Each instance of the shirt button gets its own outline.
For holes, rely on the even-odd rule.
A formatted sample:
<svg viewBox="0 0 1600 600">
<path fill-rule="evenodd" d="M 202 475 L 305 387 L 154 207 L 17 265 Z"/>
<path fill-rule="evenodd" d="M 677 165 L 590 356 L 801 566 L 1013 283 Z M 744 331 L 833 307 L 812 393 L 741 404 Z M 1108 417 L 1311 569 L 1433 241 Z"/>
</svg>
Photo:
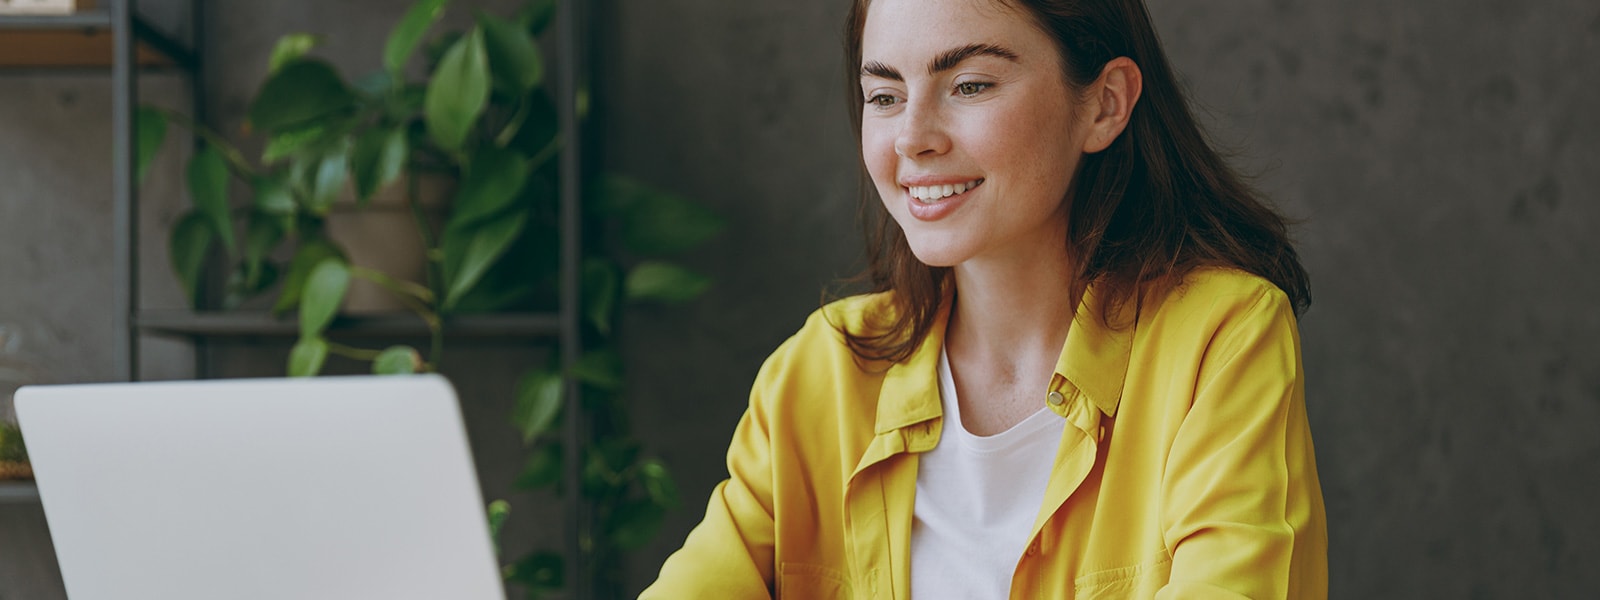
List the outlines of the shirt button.
<svg viewBox="0 0 1600 600">
<path fill-rule="evenodd" d="M 1065 401 L 1064 395 L 1057 391 L 1051 391 L 1048 395 L 1048 403 L 1053 406 L 1061 406 Z"/>
</svg>

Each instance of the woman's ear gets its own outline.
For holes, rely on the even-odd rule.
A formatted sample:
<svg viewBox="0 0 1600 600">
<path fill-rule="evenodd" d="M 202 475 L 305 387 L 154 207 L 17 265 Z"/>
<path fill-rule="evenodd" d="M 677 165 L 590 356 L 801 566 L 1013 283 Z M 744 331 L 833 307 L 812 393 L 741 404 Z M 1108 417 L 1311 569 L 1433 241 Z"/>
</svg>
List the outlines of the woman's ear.
<svg viewBox="0 0 1600 600">
<path fill-rule="evenodd" d="M 1104 150 L 1119 136 L 1126 127 L 1142 91 L 1142 74 L 1137 64 L 1129 57 L 1118 57 L 1108 62 L 1099 77 L 1091 86 L 1091 94 L 1086 107 L 1092 117 L 1082 150 L 1086 153 L 1094 153 Z"/>
</svg>

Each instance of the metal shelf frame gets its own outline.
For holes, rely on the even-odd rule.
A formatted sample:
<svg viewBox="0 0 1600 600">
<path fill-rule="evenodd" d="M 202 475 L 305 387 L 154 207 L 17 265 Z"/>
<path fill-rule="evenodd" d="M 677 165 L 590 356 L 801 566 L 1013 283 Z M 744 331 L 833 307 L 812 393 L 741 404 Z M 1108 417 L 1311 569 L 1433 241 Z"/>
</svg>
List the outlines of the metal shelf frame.
<svg viewBox="0 0 1600 600">
<path fill-rule="evenodd" d="M 34 504 L 39 502 L 39 493 L 36 485 L 31 481 L 2 481 L 0 485 L 0 505 L 9 504 Z"/>
<path fill-rule="evenodd" d="M 197 49 L 202 47 L 203 0 L 189 0 L 191 39 L 187 44 L 174 39 L 136 14 L 136 0 L 113 0 L 105 7 L 68 15 L 0 15 L 0 31 L 50 32 L 79 30 L 88 33 L 111 32 L 110 73 L 112 80 L 112 143 L 114 283 L 113 319 L 119 339 L 114 357 L 115 371 L 126 381 L 138 380 L 138 333 L 135 316 L 138 311 L 138 196 L 134 174 L 135 148 L 134 117 L 138 100 L 138 73 L 159 70 L 137 65 L 137 45 L 142 43 L 173 63 L 188 80 L 192 106 L 197 119 L 203 119 L 203 66 Z M 32 481 L 0 481 L 0 503 L 39 503 L 38 487 Z M 3 69 L 12 72 L 45 73 L 63 70 L 61 65 L 43 64 L 36 66 L 15 63 Z M 91 66 L 81 70 L 104 72 L 104 68 Z"/>
</svg>

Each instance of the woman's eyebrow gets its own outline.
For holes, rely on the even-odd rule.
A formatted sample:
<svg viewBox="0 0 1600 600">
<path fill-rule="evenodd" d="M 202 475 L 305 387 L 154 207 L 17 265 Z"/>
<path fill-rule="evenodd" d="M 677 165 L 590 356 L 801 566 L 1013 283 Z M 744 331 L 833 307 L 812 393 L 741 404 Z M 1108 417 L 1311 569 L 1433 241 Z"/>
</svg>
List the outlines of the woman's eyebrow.
<svg viewBox="0 0 1600 600">
<path fill-rule="evenodd" d="M 1004 47 L 993 44 L 970 44 L 948 50 L 938 55 L 930 64 L 928 70 L 929 75 L 935 75 L 954 68 L 964 61 L 977 56 L 993 56 L 1005 59 L 1013 63 L 1018 62 L 1018 54 Z"/>
<path fill-rule="evenodd" d="M 879 78 L 902 82 L 905 80 L 897 69 L 876 61 L 869 61 L 864 63 L 861 72 L 861 77 L 874 76 Z"/>
<path fill-rule="evenodd" d="M 1002 58 L 1015 63 L 1019 60 L 1018 55 L 1005 47 L 993 44 L 970 44 L 941 52 L 929 65 L 928 74 L 935 75 L 950 70 L 969 59 L 978 56 L 992 56 Z M 903 82 L 904 78 L 898 70 L 894 68 L 877 61 L 868 61 L 862 64 L 861 77 L 872 76 L 890 80 Z"/>
</svg>

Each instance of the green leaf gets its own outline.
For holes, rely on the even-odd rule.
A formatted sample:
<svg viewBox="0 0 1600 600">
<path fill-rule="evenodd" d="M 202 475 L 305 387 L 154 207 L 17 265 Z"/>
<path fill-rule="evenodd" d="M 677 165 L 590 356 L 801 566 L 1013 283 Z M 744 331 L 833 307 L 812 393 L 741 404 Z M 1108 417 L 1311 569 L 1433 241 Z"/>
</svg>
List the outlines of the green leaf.
<svg viewBox="0 0 1600 600">
<path fill-rule="evenodd" d="M 426 32 L 443 13 L 448 0 L 418 0 L 406 13 L 389 36 L 384 51 L 384 64 L 387 71 L 398 75 L 410 58 Z"/>
<path fill-rule="evenodd" d="M 183 288 L 191 306 L 198 308 L 198 296 L 201 275 L 214 233 L 205 216 L 196 211 L 190 211 L 180 218 L 172 230 L 169 240 L 169 257 L 173 268 Z"/>
<path fill-rule="evenodd" d="M 538 49 L 526 30 L 505 19 L 478 11 L 477 20 L 483 32 L 485 45 L 490 68 L 496 83 L 505 89 L 519 95 L 535 88 L 542 81 L 544 65 Z"/>
<path fill-rule="evenodd" d="M 484 110 L 489 94 L 489 81 L 486 52 L 482 33 L 475 28 L 472 33 L 463 38 L 447 51 L 428 86 L 424 104 L 427 129 L 440 148 L 451 154 L 460 153 L 468 135 Z"/>
<path fill-rule="evenodd" d="M 145 180 L 150 164 L 164 142 L 167 129 L 167 120 L 159 110 L 146 106 L 140 106 L 136 116 L 136 142 L 135 171 L 136 183 L 141 184 Z"/>
<path fill-rule="evenodd" d="M 356 99 L 333 67 L 324 61 L 312 59 L 298 59 L 288 63 L 266 81 L 248 111 L 248 120 L 255 130 L 274 133 L 302 126 L 309 122 L 343 111 L 352 106 Z"/>
<path fill-rule="evenodd" d="M 544 153 L 543 161 L 549 161 L 558 155 L 549 149 L 554 142 L 558 131 L 559 120 L 556 106 L 545 93 L 529 93 L 523 101 L 527 104 L 519 110 L 526 112 L 526 117 L 510 143 L 510 147 L 515 148 L 531 157 Z"/>
<path fill-rule="evenodd" d="M 239 308 L 248 299 L 271 287 L 277 280 L 279 274 L 275 264 L 270 261 L 263 261 L 256 268 L 254 273 L 248 272 L 247 266 L 242 264 L 230 272 L 224 287 L 225 294 L 223 298 L 221 308 L 225 310 L 231 310 Z"/>
<path fill-rule="evenodd" d="M 317 164 L 310 183 L 310 191 L 307 209 L 318 215 L 326 215 L 337 200 L 349 177 L 350 147 L 346 144 L 342 144 L 327 152 Z"/>
<path fill-rule="evenodd" d="M 581 475 L 583 492 L 585 496 L 596 497 L 604 495 L 614 488 L 617 481 L 617 472 L 609 466 L 604 456 L 591 448 L 585 457 Z"/>
<path fill-rule="evenodd" d="M 383 350 L 372 362 L 372 373 L 380 375 L 390 375 L 413 374 L 419 371 L 422 365 L 421 355 L 412 347 L 401 345 L 396 345 Z"/>
<path fill-rule="evenodd" d="M 269 74 L 276 73 L 286 64 L 303 56 L 320 43 L 320 36 L 304 33 L 297 33 L 283 36 L 279 39 L 272 52 L 269 63 Z"/>
<path fill-rule="evenodd" d="M 650 501 L 632 501 L 619 506 L 612 515 L 608 528 L 612 540 L 622 550 L 636 550 L 647 544 L 658 532 L 665 516 L 665 510 L 660 506 Z"/>
<path fill-rule="evenodd" d="M 355 174 L 356 189 L 360 203 L 364 205 L 380 189 L 397 179 L 403 171 L 409 150 L 405 129 L 401 127 L 371 129 L 363 133 L 356 143 L 351 159 Z"/>
<path fill-rule="evenodd" d="M 700 244 L 720 231 L 724 225 L 723 220 L 710 210 L 673 195 L 660 193 L 643 196 L 624 217 L 623 238 L 629 248 L 643 256 L 660 256 L 679 252 Z"/>
<path fill-rule="evenodd" d="M 275 134 L 270 137 L 262 154 L 262 162 L 266 164 L 274 164 L 286 158 L 300 155 L 319 145 L 328 130 L 326 126 L 314 124 L 298 128 L 283 131 Z"/>
<path fill-rule="evenodd" d="M 438 65 L 442 62 L 443 56 L 465 36 L 462 32 L 453 30 L 443 32 L 427 40 L 422 49 L 430 74 L 436 72 Z"/>
<path fill-rule="evenodd" d="M 306 280 L 300 311 L 300 332 L 302 338 L 310 338 L 321 334 L 331 322 L 336 314 L 350 283 L 349 268 L 343 259 L 338 257 L 328 257 L 319 262 Z"/>
<path fill-rule="evenodd" d="M 253 182 L 254 196 L 254 207 L 259 212 L 280 217 L 293 215 L 296 210 L 295 200 L 282 172 L 257 177 Z"/>
<path fill-rule="evenodd" d="M 560 444 L 551 442 L 542 444 L 533 450 L 514 484 L 517 489 L 524 490 L 529 490 L 553 486 L 559 482 L 563 473 L 562 452 Z"/>
<path fill-rule="evenodd" d="M 0 460 L 6 460 L 24 462 L 28 461 L 28 456 L 22 432 L 19 427 L 4 421 L 0 421 Z"/>
<path fill-rule="evenodd" d="M 621 389 L 624 383 L 623 374 L 623 363 L 621 357 L 612 349 L 596 349 L 586 353 L 572 366 L 572 372 L 579 380 L 604 390 L 613 391 Z"/>
<path fill-rule="evenodd" d="M 680 502 L 676 485 L 665 465 L 658 459 L 651 458 L 641 462 L 638 466 L 638 472 L 639 478 L 647 494 L 653 502 L 665 509 L 671 509 L 677 507 Z"/>
<path fill-rule="evenodd" d="M 191 158 L 187 174 L 192 200 L 197 210 L 204 215 L 215 233 L 222 241 L 230 257 L 234 255 L 236 247 L 233 228 L 229 212 L 228 185 L 229 172 L 224 158 L 213 146 L 205 145 Z"/>
<path fill-rule="evenodd" d="M 632 251 L 645 256 L 659 256 L 675 253 L 698 245 L 717 233 L 724 227 L 723 219 L 708 209 L 675 195 L 655 189 L 629 178 L 613 174 L 602 175 L 588 187 L 589 193 L 584 205 L 605 215 L 615 215 L 623 220 L 623 240 Z"/>
<path fill-rule="evenodd" d="M 510 504 L 503 500 L 495 500 L 489 504 L 486 510 L 491 539 L 494 544 L 497 556 L 500 552 L 501 546 L 500 541 L 504 526 L 510 515 Z"/>
<path fill-rule="evenodd" d="M 522 585 L 529 590 L 530 594 L 540 594 L 562 589 L 564 576 L 564 560 L 562 554 L 546 551 L 531 554 L 510 567 L 507 579 Z"/>
<path fill-rule="evenodd" d="M 375 71 L 353 81 L 351 87 L 360 94 L 370 99 L 382 99 L 395 89 L 396 76 L 386 71 Z"/>
<path fill-rule="evenodd" d="M 456 302 L 473 288 L 476 283 L 517 237 L 528 220 L 528 210 L 518 210 L 473 227 L 446 231 L 443 245 L 444 259 L 443 270 L 447 288 L 446 299 L 442 306 L 446 310 L 453 308 Z"/>
<path fill-rule="evenodd" d="M 612 316 L 619 293 L 620 279 L 616 266 L 609 260 L 591 257 L 583 262 L 583 298 L 584 314 L 601 334 L 606 335 L 610 333 Z"/>
<path fill-rule="evenodd" d="M 253 212 L 246 231 L 246 239 L 244 251 L 245 259 L 245 278 L 244 287 L 252 291 L 259 290 L 262 273 L 262 266 L 267 255 L 284 237 L 281 218 L 258 212 Z"/>
<path fill-rule="evenodd" d="M 560 241 L 553 223 L 546 219 L 537 219 L 534 212 L 513 243 L 468 292 L 458 299 L 451 309 L 452 314 L 466 314 L 513 310 L 535 309 L 531 304 L 540 294 L 553 297 L 556 284 L 559 246 Z M 523 197 L 516 202 L 523 206 L 531 205 L 530 190 L 543 186 L 542 178 L 535 178 L 524 188 Z"/>
<path fill-rule="evenodd" d="M 551 429 L 561 411 L 564 383 L 559 373 L 541 370 L 527 373 L 517 384 L 517 403 L 512 416 L 512 422 L 522 434 L 524 443 L 531 443 L 540 435 Z"/>
<path fill-rule="evenodd" d="M 557 0 L 529 0 L 513 19 L 530 34 L 536 36 L 543 32 L 554 19 L 557 7 Z"/>
<path fill-rule="evenodd" d="M 674 264 L 662 261 L 646 261 L 639 264 L 628 274 L 624 285 L 626 297 L 630 300 L 643 301 L 655 301 L 667 303 L 680 303 L 693 299 L 705 291 L 710 285 L 709 278 Z"/>
<path fill-rule="evenodd" d="M 344 258 L 343 252 L 331 242 L 322 238 L 314 238 L 305 241 L 300 245 L 290 263 L 283 290 L 273 309 L 276 313 L 283 313 L 300 305 L 305 285 L 315 267 L 328 258 Z"/>
<path fill-rule="evenodd" d="M 288 360 L 288 376 L 293 377 L 309 377 L 317 375 L 321 370 L 328 354 L 328 342 L 319 336 L 312 337 L 302 337 L 291 349 Z"/>
<path fill-rule="evenodd" d="M 476 153 L 467 168 L 460 190 L 457 194 L 451 212 L 449 227 L 459 229 L 474 225 L 491 217 L 497 216 L 511 206 L 527 181 L 530 169 L 526 157 L 515 151 L 488 146 Z"/>
</svg>

